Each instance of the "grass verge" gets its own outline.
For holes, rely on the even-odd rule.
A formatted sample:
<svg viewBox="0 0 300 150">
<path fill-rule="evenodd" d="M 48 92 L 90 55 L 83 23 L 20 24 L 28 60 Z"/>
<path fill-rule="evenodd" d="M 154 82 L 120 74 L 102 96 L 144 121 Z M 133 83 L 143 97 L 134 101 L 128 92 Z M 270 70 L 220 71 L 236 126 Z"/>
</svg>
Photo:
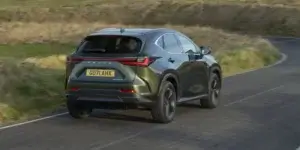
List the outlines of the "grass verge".
<svg viewBox="0 0 300 150">
<path fill-rule="evenodd" d="M 63 86 L 60 81 L 63 81 L 63 76 L 62 71 L 51 69 L 45 69 L 37 67 L 29 63 L 22 63 L 13 59 L 2 59 L 0 69 L 0 89 L 1 87 L 0 96 L 0 122 L 8 122 L 18 120 L 24 120 L 30 117 L 39 115 L 42 112 L 48 111 L 53 109 L 60 105 L 63 99 Z"/>
<path fill-rule="evenodd" d="M 76 44 L 81 37 L 92 31 L 106 27 L 107 25 L 100 23 L 29 23 L 11 22 L 9 23 L 2 23 L 3 27 L 6 31 L 2 39 L 0 37 L 0 53 L 1 57 L 0 70 L 0 88 L 4 89 L 0 91 L 0 123 L 27 119 L 28 117 L 37 116 L 44 112 L 50 111 L 64 103 L 63 93 L 64 65 L 65 55 L 73 51 Z M 230 75 L 251 69 L 259 68 L 275 62 L 279 57 L 278 51 L 268 42 L 258 37 L 252 37 L 229 33 L 219 30 L 206 27 L 192 26 L 188 27 L 184 26 L 179 26 L 165 25 L 165 27 L 176 29 L 190 36 L 198 45 L 210 45 L 213 49 L 213 53 L 221 64 L 225 74 L 225 76 Z M 109 25 L 117 27 L 121 25 Z"/>
</svg>

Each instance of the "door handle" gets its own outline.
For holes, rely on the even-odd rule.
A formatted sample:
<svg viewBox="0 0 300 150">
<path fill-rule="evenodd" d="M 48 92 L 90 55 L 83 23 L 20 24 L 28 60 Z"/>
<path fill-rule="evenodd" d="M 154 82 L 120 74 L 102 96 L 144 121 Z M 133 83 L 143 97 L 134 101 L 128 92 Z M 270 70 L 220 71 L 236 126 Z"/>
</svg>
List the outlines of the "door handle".
<svg viewBox="0 0 300 150">
<path fill-rule="evenodd" d="M 175 61 L 174 59 L 170 58 L 167 60 L 172 63 L 176 62 Z"/>
</svg>

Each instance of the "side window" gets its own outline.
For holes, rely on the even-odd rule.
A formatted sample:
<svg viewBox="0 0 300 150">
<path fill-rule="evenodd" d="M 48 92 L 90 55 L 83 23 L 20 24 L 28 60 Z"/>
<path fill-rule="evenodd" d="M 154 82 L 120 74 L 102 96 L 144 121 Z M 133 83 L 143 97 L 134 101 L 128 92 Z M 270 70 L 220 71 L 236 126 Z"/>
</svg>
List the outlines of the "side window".
<svg viewBox="0 0 300 150">
<path fill-rule="evenodd" d="M 178 35 L 178 38 L 181 44 L 184 51 L 185 52 L 189 51 L 190 50 L 194 51 L 192 52 L 197 52 L 197 48 L 196 47 L 191 41 L 184 37 L 180 35 Z"/>
<path fill-rule="evenodd" d="M 164 49 L 172 53 L 181 53 L 181 49 L 176 38 L 174 34 L 165 34 L 163 37 Z"/>
</svg>

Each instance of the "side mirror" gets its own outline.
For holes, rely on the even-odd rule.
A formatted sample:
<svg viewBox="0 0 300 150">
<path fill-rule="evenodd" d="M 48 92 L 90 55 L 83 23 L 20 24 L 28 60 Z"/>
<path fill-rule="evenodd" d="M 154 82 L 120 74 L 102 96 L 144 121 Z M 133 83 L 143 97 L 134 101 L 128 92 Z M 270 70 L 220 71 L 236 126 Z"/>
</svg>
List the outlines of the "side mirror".
<svg viewBox="0 0 300 150">
<path fill-rule="evenodd" d="M 194 53 L 194 51 L 190 49 L 191 50 L 186 51 L 186 54 L 191 55 L 195 54 Z"/>
<path fill-rule="evenodd" d="M 207 46 L 208 47 L 202 46 L 200 46 L 200 50 L 203 55 L 207 55 L 211 54 L 211 47 Z"/>
<path fill-rule="evenodd" d="M 193 50 L 189 50 L 187 51 L 186 52 L 186 53 L 188 56 L 190 60 L 194 60 L 195 58 L 195 54 Z"/>
</svg>

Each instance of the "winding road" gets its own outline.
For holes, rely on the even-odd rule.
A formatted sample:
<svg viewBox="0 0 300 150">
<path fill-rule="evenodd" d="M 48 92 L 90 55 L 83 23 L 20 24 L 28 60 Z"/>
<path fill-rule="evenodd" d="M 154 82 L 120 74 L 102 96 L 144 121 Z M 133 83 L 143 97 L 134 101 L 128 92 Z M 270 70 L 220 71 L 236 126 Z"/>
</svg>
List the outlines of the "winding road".
<svg viewBox="0 0 300 150">
<path fill-rule="evenodd" d="M 129 111 L 95 112 L 92 117 L 85 120 L 74 120 L 67 115 L 63 115 L 14 127 L 0 128 L 0 150 L 116 150 L 166 150 L 170 149 L 174 150 L 200 150 L 205 149 L 216 150 L 296 150 L 300 145 L 300 39 L 280 38 L 268 39 L 285 54 L 289 57 L 281 63 L 274 66 L 234 76 L 229 77 L 224 80 L 222 106 L 213 110 L 200 109 L 194 104 L 187 104 L 179 107 L 176 119 L 172 123 L 163 125 L 152 123 L 149 112 L 145 111 Z"/>
</svg>

